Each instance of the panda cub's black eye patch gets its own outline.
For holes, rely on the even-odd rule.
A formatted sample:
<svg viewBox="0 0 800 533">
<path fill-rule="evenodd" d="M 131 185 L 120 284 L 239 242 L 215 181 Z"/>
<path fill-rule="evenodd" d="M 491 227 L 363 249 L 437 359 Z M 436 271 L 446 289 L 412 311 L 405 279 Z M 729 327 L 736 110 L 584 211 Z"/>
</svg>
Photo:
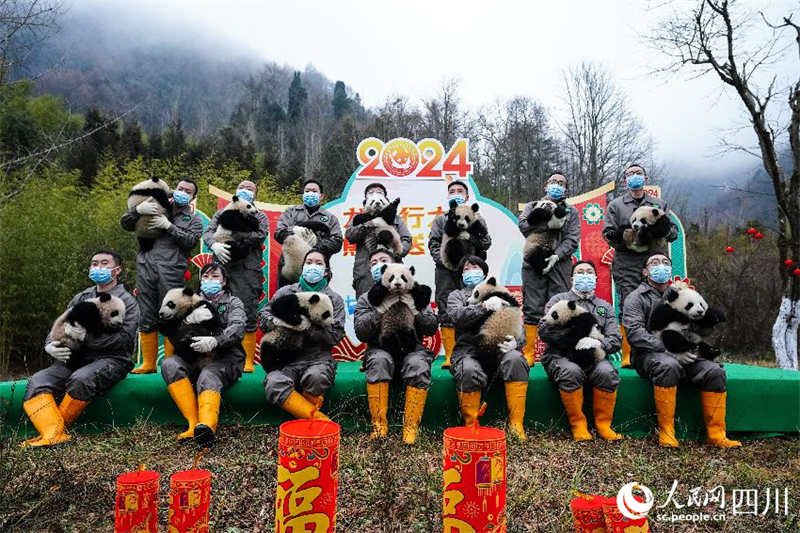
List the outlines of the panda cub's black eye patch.
<svg viewBox="0 0 800 533">
<path fill-rule="evenodd" d="M 553 312 L 551 315 L 553 319 L 558 319 L 558 314 L 557 312 Z"/>
<path fill-rule="evenodd" d="M 332 314 L 328 311 L 325 311 L 322 316 L 325 320 L 326 319 Z"/>
<path fill-rule="evenodd" d="M 695 303 L 691 302 L 687 304 L 685 308 L 686 310 L 690 310 L 694 305 L 694 304 Z"/>
<path fill-rule="evenodd" d="M 404 274 L 402 276 L 401 274 L 401 279 L 405 282 L 407 282 L 407 279 Z"/>
<path fill-rule="evenodd" d="M 391 275 L 389 279 L 389 282 L 391 282 L 395 279 L 395 275 Z"/>
<path fill-rule="evenodd" d="M 110 316 L 115 317 L 119 315 L 119 311 L 114 310 L 116 311 L 111 312 Z"/>
<path fill-rule="evenodd" d="M 167 303 L 167 307 L 171 309 L 173 309 L 177 306 L 176 305 L 175 303 L 170 301 L 170 302 Z"/>
</svg>

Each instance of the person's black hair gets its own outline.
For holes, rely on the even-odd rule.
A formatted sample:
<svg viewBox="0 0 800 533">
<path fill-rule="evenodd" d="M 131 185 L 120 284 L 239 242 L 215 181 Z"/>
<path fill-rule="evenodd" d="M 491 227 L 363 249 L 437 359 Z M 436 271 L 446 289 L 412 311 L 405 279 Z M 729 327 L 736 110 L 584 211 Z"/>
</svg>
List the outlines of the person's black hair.
<svg viewBox="0 0 800 533">
<path fill-rule="evenodd" d="M 117 252 L 113 250 L 100 248 L 93 253 L 92 257 L 99 254 L 104 254 L 112 256 L 116 266 L 122 266 L 123 264 L 121 255 Z"/>
<path fill-rule="evenodd" d="M 322 183 L 315 179 L 312 178 L 305 180 L 302 185 L 303 190 L 307 185 L 312 183 L 318 185 L 318 186 L 320 190 L 320 194 L 324 194 L 324 188 Z"/>
<path fill-rule="evenodd" d="M 549 177 L 548 178 L 548 179 L 554 175 L 560 175 L 564 177 L 568 184 L 569 182 L 569 178 L 566 173 L 563 172 L 559 170 L 555 170 L 551 172 Z"/>
<path fill-rule="evenodd" d="M 633 167 L 636 167 L 641 168 L 644 173 L 645 177 L 649 176 L 648 175 L 647 171 L 643 165 L 637 163 L 633 163 L 626 167 L 625 171 Z"/>
<path fill-rule="evenodd" d="M 379 245 L 373 250 L 372 250 L 368 257 L 368 263 L 376 253 L 383 253 L 389 255 L 393 262 L 394 263 L 402 263 L 402 259 L 397 256 L 392 250 L 387 247 L 383 245 Z"/>
<path fill-rule="evenodd" d="M 382 189 L 384 196 L 388 196 L 388 192 L 385 186 L 382 184 L 378 182 L 374 182 L 367 185 L 367 186 L 364 190 L 364 195 L 366 199 L 367 192 L 371 189 L 376 188 L 376 187 Z"/>
<path fill-rule="evenodd" d="M 650 254 L 649 254 L 644 263 L 645 266 L 650 262 L 651 258 L 658 255 L 663 256 L 669 259 L 671 264 L 672 263 L 672 259 L 671 258 L 667 252 L 657 251 Z"/>
<path fill-rule="evenodd" d="M 469 188 L 465 182 L 460 180 L 454 180 L 447 185 L 447 191 L 449 192 L 451 187 L 455 185 L 459 185 L 465 188 L 469 194 Z"/>
<path fill-rule="evenodd" d="M 593 268 L 595 272 L 596 273 L 597 273 L 597 269 L 594 262 L 591 260 L 580 260 L 573 264 L 571 272 L 573 275 L 575 270 L 579 265 L 583 264 L 587 264 Z"/>
<path fill-rule="evenodd" d="M 192 184 L 194 188 L 194 193 L 191 197 L 197 197 L 199 190 L 197 182 L 191 178 L 187 177 L 182 177 L 184 178 L 180 178 L 178 182 L 184 182 Z"/>
<path fill-rule="evenodd" d="M 303 260 L 303 264 L 305 264 L 305 261 L 310 254 L 314 253 L 318 253 L 322 255 L 325 264 L 325 268 L 329 282 L 332 278 L 333 274 L 330 265 L 330 257 L 326 252 L 319 248 L 312 248 L 305 254 Z"/>
<path fill-rule="evenodd" d="M 200 275 L 200 282 L 202 282 L 202 276 L 207 273 L 214 270 L 218 270 L 221 274 L 225 283 L 223 290 L 229 292 L 228 276 L 227 271 L 223 264 L 215 261 L 208 263 L 201 268 Z"/>
<path fill-rule="evenodd" d="M 458 265 L 456 272 L 462 275 L 464 267 L 467 263 L 473 264 L 479 266 L 482 270 L 485 276 L 489 274 L 489 268 L 487 263 L 482 259 L 476 255 L 469 255 L 462 258 Z"/>
</svg>

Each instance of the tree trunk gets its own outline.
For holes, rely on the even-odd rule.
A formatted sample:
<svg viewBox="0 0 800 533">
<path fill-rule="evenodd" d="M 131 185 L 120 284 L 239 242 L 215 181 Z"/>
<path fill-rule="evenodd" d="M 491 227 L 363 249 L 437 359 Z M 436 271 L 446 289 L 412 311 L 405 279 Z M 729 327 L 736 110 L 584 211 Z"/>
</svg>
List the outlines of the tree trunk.
<svg viewBox="0 0 800 533">
<path fill-rule="evenodd" d="M 784 369 L 798 370 L 798 328 L 800 328 L 800 301 L 791 299 L 785 296 L 782 301 L 779 313 L 773 327 L 773 345 L 778 366 Z"/>
</svg>

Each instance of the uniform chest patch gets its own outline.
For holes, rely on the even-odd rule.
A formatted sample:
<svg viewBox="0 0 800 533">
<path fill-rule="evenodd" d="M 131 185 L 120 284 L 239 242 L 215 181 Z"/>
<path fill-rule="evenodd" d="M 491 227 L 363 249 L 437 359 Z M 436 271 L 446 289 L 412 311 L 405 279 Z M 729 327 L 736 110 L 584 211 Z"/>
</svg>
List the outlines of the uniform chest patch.
<svg viewBox="0 0 800 533">
<path fill-rule="evenodd" d="M 600 306 L 595 309 L 595 310 L 598 315 L 602 317 L 605 317 L 607 314 L 607 310 L 605 307 L 601 306 Z"/>
<path fill-rule="evenodd" d="M 660 204 L 653 204 L 652 207 L 654 208 L 659 209 L 661 208 Z"/>
<path fill-rule="evenodd" d="M 324 222 L 328 222 L 330 218 L 328 215 L 321 215 L 320 218 L 321 221 Z"/>
<path fill-rule="evenodd" d="M 182 216 L 182 220 L 185 222 L 189 222 L 191 220 L 191 216 L 189 214 L 185 214 Z"/>
<path fill-rule="evenodd" d="M 219 315 L 223 315 L 226 312 L 227 308 L 226 304 L 221 304 L 216 308 L 218 309 L 218 313 Z"/>
</svg>

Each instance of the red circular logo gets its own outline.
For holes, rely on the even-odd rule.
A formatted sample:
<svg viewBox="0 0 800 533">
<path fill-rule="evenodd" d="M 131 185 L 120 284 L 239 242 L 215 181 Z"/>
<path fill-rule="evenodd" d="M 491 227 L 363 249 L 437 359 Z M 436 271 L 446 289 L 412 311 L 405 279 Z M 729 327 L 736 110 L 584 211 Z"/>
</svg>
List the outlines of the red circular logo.
<svg viewBox="0 0 800 533">
<path fill-rule="evenodd" d="M 386 171 L 393 176 L 404 177 L 413 173 L 417 168 L 419 161 L 419 153 L 415 144 L 407 140 L 396 140 L 392 141 L 384 147 L 381 160 Z"/>
</svg>

